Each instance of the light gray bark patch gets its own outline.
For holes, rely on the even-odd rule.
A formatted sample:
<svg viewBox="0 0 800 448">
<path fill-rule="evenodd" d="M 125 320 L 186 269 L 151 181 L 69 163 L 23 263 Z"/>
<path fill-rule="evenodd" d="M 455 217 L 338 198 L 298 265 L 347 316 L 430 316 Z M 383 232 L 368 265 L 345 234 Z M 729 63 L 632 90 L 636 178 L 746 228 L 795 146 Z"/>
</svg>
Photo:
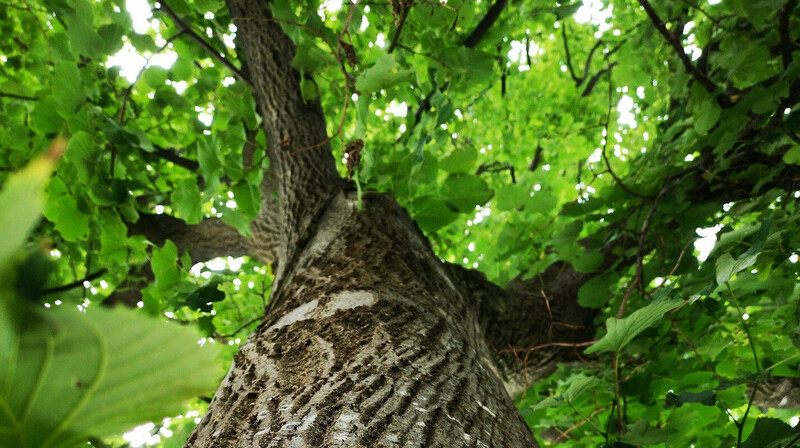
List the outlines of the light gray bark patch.
<svg viewBox="0 0 800 448">
<path fill-rule="evenodd" d="M 323 306 L 319 306 L 319 301 L 315 299 L 309 302 L 305 303 L 294 309 L 282 317 L 277 323 L 270 327 L 270 331 L 277 330 L 297 322 L 312 319 L 323 319 L 332 316 L 338 311 L 371 306 L 375 304 L 376 300 L 374 295 L 367 291 L 344 291 L 331 296 Z"/>
</svg>

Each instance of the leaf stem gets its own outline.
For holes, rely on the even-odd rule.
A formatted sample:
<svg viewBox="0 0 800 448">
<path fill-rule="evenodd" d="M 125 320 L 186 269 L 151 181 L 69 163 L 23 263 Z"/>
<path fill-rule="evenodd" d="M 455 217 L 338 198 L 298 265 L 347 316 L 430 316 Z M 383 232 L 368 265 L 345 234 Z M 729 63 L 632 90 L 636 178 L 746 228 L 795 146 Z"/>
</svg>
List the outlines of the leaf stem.
<svg viewBox="0 0 800 448">
<path fill-rule="evenodd" d="M 741 322 L 744 330 L 748 338 L 748 342 L 750 346 L 753 353 L 756 370 L 756 372 L 761 372 L 758 356 L 756 350 L 753 339 L 745 320 L 742 311 L 734 294 L 730 286 L 730 282 L 726 282 L 726 286 L 730 294 L 735 305 Z"/>
</svg>

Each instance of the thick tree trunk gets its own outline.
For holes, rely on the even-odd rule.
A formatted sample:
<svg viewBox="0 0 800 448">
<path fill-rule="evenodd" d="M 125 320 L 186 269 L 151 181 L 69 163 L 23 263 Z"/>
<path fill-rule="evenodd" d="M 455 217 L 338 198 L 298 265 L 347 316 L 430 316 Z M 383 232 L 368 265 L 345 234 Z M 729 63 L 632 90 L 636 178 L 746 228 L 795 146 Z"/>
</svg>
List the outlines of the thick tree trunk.
<svg viewBox="0 0 800 448">
<path fill-rule="evenodd" d="M 328 447 L 460 446 L 533 447 L 538 446 L 492 367 L 492 352 L 487 345 L 475 305 L 462 282 L 449 274 L 446 267 L 431 251 L 422 233 L 391 197 L 376 194 L 365 198 L 363 211 L 357 210 L 356 200 L 342 193 L 331 202 L 312 240 L 300 255 L 294 270 L 285 274 L 284 285 L 274 296 L 267 320 L 244 344 L 205 417 L 186 445 L 194 447 Z"/>
<path fill-rule="evenodd" d="M 381 447 L 421 446 L 538 447 L 505 389 L 487 341 L 487 322 L 479 319 L 483 300 L 473 300 L 463 279 L 435 256 L 422 232 L 389 195 L 366 194 L 361 211 L 353 194 L 345 192 L 327 143 L 324 118 L 317 102 L 304 102 L 300 94 L 298 73 L 292 68 L 295 47 L 272 17 L 266 2 L 255 0 L 228 0 L 228 5 L 237 28 L 237 45 L 244 56 L 268 139 L 272 186 L 278 194 L 270 230 L 253 235 L 273 241 L 268 244 L 278 266 L 264 323 L 246 340 L 204 417 L 185 446 L 194 447 Z"/>
</svg>

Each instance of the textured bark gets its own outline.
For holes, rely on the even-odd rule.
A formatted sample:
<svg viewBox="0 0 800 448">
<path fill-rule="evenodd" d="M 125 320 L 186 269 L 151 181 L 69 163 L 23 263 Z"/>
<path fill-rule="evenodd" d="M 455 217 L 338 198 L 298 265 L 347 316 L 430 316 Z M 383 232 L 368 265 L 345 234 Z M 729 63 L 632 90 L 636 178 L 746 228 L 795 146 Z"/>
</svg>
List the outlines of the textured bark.
<svg viewBox="0 0 800 448">
<path fill-rule="evenodd" d="M 207 413 L 186 446 L 195 447 L 324 447 L 328 446 L 369 447 L 417 446 L 438 447 L 480 446 L 513 447 L 537 446 L 526 424 L 520 417 L 491 363 L 493 356 L 478 316 L 481 304 L 471 299 L 466 285 L 435 256 L 414 223 L 389 196 L 373 195 L 365 199 L 365 210 L 357 211 L 355 200 L 342 194 L 334 199 L 320 221 L 316 235 L 302 251 L 294 268 L 286 273 L 283 286 L 273 293 L 267 319 L 242 347 Z"/>
</svg>

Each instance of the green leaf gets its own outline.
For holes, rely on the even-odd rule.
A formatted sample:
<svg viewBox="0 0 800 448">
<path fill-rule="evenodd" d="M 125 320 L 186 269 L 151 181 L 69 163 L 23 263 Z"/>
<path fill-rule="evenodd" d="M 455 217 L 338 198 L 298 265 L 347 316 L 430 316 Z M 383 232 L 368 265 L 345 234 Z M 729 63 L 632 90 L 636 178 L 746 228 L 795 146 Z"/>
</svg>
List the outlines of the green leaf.
<svg viewBox="0 0 800 448">
<path fill-rule="evenodd" d="M 550 8 L 550 12 L 556 15 L 558 20 L 562 20 L 570 17 L 576 13 L 581 6 L 583 6 L 583 2 L 578 1 L 578 2 L 571 4 L 559 6 L 552 8 Z"/>
<path fill-rule="evenodd" d="M 498 211 L 511 211 L 516 210 L 523 206 L 530 197 L 530 195 L 527 188 L 519 184 L 508 184 L 496 190 L 495 197 L 493 202 Z"/>
<path fill-rule="evenodd" d="M 667 393 L 665 401 L 665 406 L 670 407 L 680 407 L 684 404 L 691 403 L 699 403 L 708 406 L 714 406 L 717 401 L 717 393 L 738 385 L 764 381 L 769 379 L 769 373 L 765 372 L 758 372 L 753 374 L 748 375 L 722 382 L 717 387 L 699 392 L 684 392 L 676 394 L 671 391 Z"/>
<path fill-rule="evenodd" d="M 216 150 L 207 140 L 201 140 L 198 144 L 198 160 L 200 173 L 206 181 L 206 186 L 207 190 L 213 191 L 218 183 L 223 172 L 222 165 Z"/>
<path fill-rule="evenodd" d="M 183 302 L 184 305 L 192 309 L 203 312 L 210 312 L 213 308 L 213 302 L 218 302 L 224 300 L 226 296 L 224 292 L 218 289 L 219 282 L 210 282 L 210 283 L 199 288 L 192 292 Z"/>
<path fill-rule="evenodd" d="M 468 146 L 466 147 L 454 150 L 451 154 L 442 160 L 440 163 L 440 168 L 449 173 L 470 172 L 474 170 L 475 165 L 478 155 L 477 149 L 473 146 Z"/>
<path fill-rule="evenodd" d="M 201 193 L 195 179 L 184 179 L 173 191 L 170 198 L 174 209 L 178 217 L 182 219 L 189 224 L 196 224 L 203 220 L 203 215 L 201 205 Z"/>
<path fill-rule="evenodd" d="M 580 375 L 572 379 L 568 388 L 563 394 L 547 398 L 532 406 L 531 409 L 536 410 L 551 407 L 555 407 L 564 404 L 572 403 L 575 399 L 585 391 L 594 387 L 599 381 L 596 377 L 593 376 L 589 377 Z"/>
<path fill-rule="evenodd" d="M 154 247 L 151 259 L 151 265 L 155 278 L 154 288 L 155 292 L 163 292 L 168 290 L 174 286 L 180 279 L 180 272 L 177 265 L 178 253 L 176 245 L 172 241 L 167 240 L 162 248 Z"/>
<path fill-rule="evenodd" d="M 80 54 L 90 57 L 94 57 L 100 54 L 106 47 L 102 39 L 94 27 L 94 17 L 92 3 L 88 0 L 75 0 L 75 12 L 66 18 L 68 24 L 67 31 L 71 45 L 74 51 Z"/>
<path fill-rule="evenodd" d="M 50 176 L 55 164 L 55 159 L 51 157 L 40 157 L 31 162 L 20 172 L 11 175 L 0 193 L 0 236 L 0 267 L 8 262 L 12 255 L 21 248 L 30 232 L 39 221 L 43 204 L 42 190 Z M 63 148 L 65 141 L 58 140 L 52 145 L 56 148 Z"/>
<path fill-rule="evenodd" d="M 73 164 L 77 170 L 78 178 L 83 184 L 89 184 L 92 176 L 97 166 L 99 154 L 93 137 L 85 132 L 81 131 L 72 136 L 67 147 L 67 151 L 64 157 L 66 162 Z"/>
<path fill-rule="evenodd" d="M 753 255 L 734 260 L 732 256 L 727 252 L 716 259 L 716 277 L 717 283 L 721 285 L 730 280 L 732 276 L 755 264 L 758 255 Z"/>
<path fill-rule="evenodd" d="M 778 448 L 789 447 L 788 443 L 792 441 L 796 441 L 796 437 L 800 434 L 800 426 L 793 427 L 786 423 L 778 419 L 769 417 L 761 417 L 756 420 L 754 428 L 746 440 L 742 443 L 741 448 Z"/>
<path fill-rule="evenodd" d="M 574 268 L 579 272 L 584 273 L 591 273 L 595 271 L 602 265 L 604 258 L 602 254 L 598 252 L 587 252 L 579 257 L 579 258 L 572 263 Z"/>
<path fill-rule="evenodd" d="M 493 192 L 482 178 L 475 175 L 458 173 L 448 176 L 442 185 L 441 192 L 447 204 L 456 210 L 463 212 L 473 211 L 476 205 L 483 205 L 493 196 Z"/>
<path fill-rule="evenodd" d="M 599 308 L 605 305 L 611 297 L 610 287 L 617 283 L 617 277 L 609 275 L 599 275 L 594 277 L 582 285 L 578 292 L 578 303 L 582 306 L 590 308 Z"/>
<path fill-rule="evenodd" d="M 247 220 L 251 220 L 256 217 L 260 209 L 260 192 L 258 186 L 245 181 L 242 181 L 235 185 L 232 189 L 237 206 Z"/>
<path fill-rule="evenodd" d="M 140 423 L 180 412 L 184 401 L 211 390 L 217 382 L 219 373 L 213 348 L 199 348 L 194 330 L 147 318 L 134 311 L 122 309 L 113 310 L 93 307 L 82 314 L 70 306 L 51 310 L 37 309 L 19 337 L 17 351 L 25 354 L 14 360 L 16 365 L 13 376 L 0 377 L 0 405 L 6 412 L 0 413 L 0 428 L 4 441 L 21 448 L 69 448 L 84 442 L 90 436 L 105 436 L 120 432 Z M 14 354 L 2 353 L 0 357 L 6 359 Z"/>
<path fill-rule="evenodd" d="M 423 196 L 415 200 L 412 204 L 413 216 L 418 225 L 424 230 L 429 232 L 433 232 L 455 220 L 458 215 L 457 211 L 450 208 L 445 198 L 434 196 Z"/>
<path fill-rule="evenodd" d="M 646 329 L 662 319 L 666 312 L 676 308 L 683 303 L 680 299 L 663 299 L 655 301 L 640 309 L 634 312 L 628 317 L 621 319 L 614 317 L 609 318 L 606 322 L 607 334 L 597 342 L 586 349 L 585 353 L 589 354 L 592 353 L 610 351 L 619 351 L 639 334 Z"/>
<path fill-rule="evenodd" d="M 800 145 L 793 145 L 790 149 L 783 154 L 782 158 L 783 162 L 789 164 L 800 165 Z"/>
<path fill-rule="evenodd" d="M 82 212 L 78 207 L 77 201 L 70 194 L 66 194 L 55 197 L 50 196 L 46 202 L 43 211 L 44 216 L 50 221 L 54 223 L 56 228 L 65 240 L 73 242 L 86 239 L 89 233 L 89 216 Z"/>
<path fill-rule="evenodd" d="M 57 101 L 59 106 L 57 110 L 60 115 L 65 118 L 69 118 L 77 111 L 84 100 L 85 96 L 82 90 L 82 83 L 79 70 L 75 64 L 68 61 L 60 61 L 55 64 L 54 74 L 53 94 Z"/>
<path fill-rule="evenodd" d="M 58 101 L 54 96 L 48 96 L 36 102 L 34 109 L 31 115 L 31 124 L 34 129 L 44 134 L 54 134 L 60 131 L 64 124 L 64 120 L 58 112 L 60 108 Z"/>
<path fill-rule="evenodd" d="M 387 89 L 402 82 L 413 80 L 414 74 L 414 70 L 410 69 L 402 70 L 395 70 L 398 66 L 394 54 L 384 54 L 377 60 L 373 66 L 366 70 L 356 81 L 356 89 L 363 94 L 378 91 L 382 89 Z"/>
<path fill-rule="evenodd" d="M 100 254 L 105 263 L 110 264 L 124 264 L 127 260 L 127 232 L 128 228 L 115 211 L 107 209 L 100 212 L 101 232 L 100 241 L 101 247 Z"/>
<path fill-rule="evenodd" d="M 694 115 L 694 130 L 700 135 L 704 135 L 716 124 L 720 117 L 721 109 L 717 103 L 715 97 L 709 96 L 699 107 Z"/>
</svg>

